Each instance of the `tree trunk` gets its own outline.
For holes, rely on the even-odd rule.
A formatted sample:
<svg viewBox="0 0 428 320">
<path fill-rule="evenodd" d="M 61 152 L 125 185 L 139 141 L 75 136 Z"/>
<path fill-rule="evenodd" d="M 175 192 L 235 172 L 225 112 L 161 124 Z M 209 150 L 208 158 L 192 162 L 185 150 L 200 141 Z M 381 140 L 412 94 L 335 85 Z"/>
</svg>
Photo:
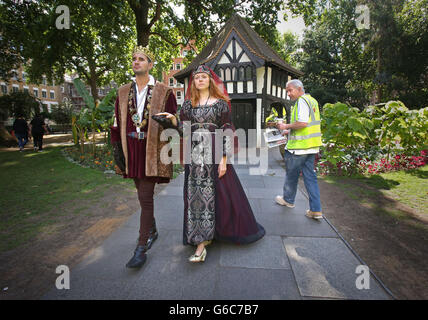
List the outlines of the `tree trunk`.
<svg viewBox="0 0 428 320">
<path fill-rule="evenodd" d="M 381 50 L 378 46 L 377 51 L 377 73 L 379 77 L 382 69 L 381 62 L 381 58 L 382 58 L 381 54 Z M 382 84 L 380 83 L 378 84 L 377 93 L 377 99 L 376 103 L 380 103 L 382 98 Z"/>
<path fill-rule="evenodd" d="M 137 45 L 140 45 L 144 47 L 148 45 L 150 32 L 150 28 L 148 24 L 148 18 L 149 4 L 147 0 L 142 0 L 136 1 L 128 0 L 128 2 L 135 15 L 136 19 L 137 41 Z"/>
<path fill-rule="evenodd" d="M 95 62 L 91 62 L 93 61 L 89 62 L 90 76 L 90 78 L 88 79 L 91 90 L 91 94 L 93 98 L 95 103 L 99 99 L 97 87 L 97 80 L 98 78 L 96 72 L 96 67 Z"/>
</svg>

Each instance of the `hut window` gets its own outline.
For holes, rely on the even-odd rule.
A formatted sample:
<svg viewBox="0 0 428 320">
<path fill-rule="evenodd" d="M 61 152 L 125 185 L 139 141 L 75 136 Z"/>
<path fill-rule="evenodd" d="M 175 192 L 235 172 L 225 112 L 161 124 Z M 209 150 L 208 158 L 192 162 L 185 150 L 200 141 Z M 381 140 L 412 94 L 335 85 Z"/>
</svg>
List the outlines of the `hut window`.
<svg viewBox="0 0 428 320">
<path fill-rule="evenodd" d="M 247 80 L 253 79 L 252 78 L 252 70 L 251 66 L 247 66 L 245 70 L 246 75 L 245 76 Z"/>
<path fill-rule="evenodd" d="M 245 71 L 244 67 L 240 67 L 239 69 L 239 73 L 238 78 L 240 80 L 245 80 Z"/>
<path fill-rule="evenodd" d="M 231 78 L 231 72 L 230 68 L 226 68 L 225 73 L 225 81 L 229 81 L 233 80 Z"/>
</svg>

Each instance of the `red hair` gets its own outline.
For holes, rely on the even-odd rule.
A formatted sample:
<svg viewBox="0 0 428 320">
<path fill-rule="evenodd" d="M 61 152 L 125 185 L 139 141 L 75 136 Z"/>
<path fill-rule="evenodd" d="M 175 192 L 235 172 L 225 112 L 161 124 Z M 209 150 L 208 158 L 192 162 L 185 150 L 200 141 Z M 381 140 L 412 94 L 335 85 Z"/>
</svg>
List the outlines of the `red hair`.
<svg viewBox="0 0 428 320">
<path fill-rule="evenodd" d="M 224 92 L 219 87 L 215 82 L 211 76 L 209 76 L 209 95 L 212 97 L 225 100 L 227 103 L 230 100 L 228 96 L 226 96 Z M 199 91 L 196 87 L 194 82 L 195 80 L 193 77 L 190 89 L 190 100 L 193 107 L 195 107 L 200 98 Z"/>
</svg>

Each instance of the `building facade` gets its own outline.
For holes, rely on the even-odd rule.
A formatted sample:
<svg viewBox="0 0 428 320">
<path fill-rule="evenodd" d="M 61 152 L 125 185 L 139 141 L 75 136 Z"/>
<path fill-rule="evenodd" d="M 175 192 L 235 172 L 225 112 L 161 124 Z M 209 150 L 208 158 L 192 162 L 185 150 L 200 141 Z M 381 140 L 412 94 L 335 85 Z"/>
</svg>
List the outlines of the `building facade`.
<svg viewBox="0 0 428 320">
<path fill-rule="evenodd" d="M 179 72 L 185 68 L 183 63 L 185 58 L 190 51 L 196 51 L 193 46 L 195 40 L 191 40 L 186 47 L 182 46 L 180 50 L 180 55 L 173 59 L 172 63 L 168 72 L 163 72 L 162 82 L 172 88 L 176 98 L 178 110 L 180 109 L 184 101 L 186 91 L 182 82 L 177 81 L 174 76 Z"/>
<path fill-rule="evenodd" d="M 62 100 L 62 96 L 61 87 L 53 83 L 48 83 L 46 78 L 43 79 L 41 84 L 33 84 L 29 82 L 26 74 L 22 65 L 18 70 L 14 70 L 14 75 L 8 82 L 7 84 L 5 80 L 0 80 L 1 91 L 0 95 L 4 95 L 13 92 L 21 91 L 28 92 L 40 101 L 45 112 L 50 112 L 53 105 L 58 105 Z"/>
<path fill-rule="evenodd" d="M 65 75 L 63 83 L 58 85 L 54 83 L 48 83 L 46 78 L 43 79 L 41 84 L 33 84 L 29 82 L 23 67 L 21 67 L 17 70 L 15 70 L 15 76 L 10 79 L 7 84 L 5 80 L 0 80 L 0 95 L 8 94 L 12 92 L 21 91 L 28 92 L 40 102 L 42 111 L 49 113 L 52 111 L 52 107 L 67 101 L 72 103 L 73 109 L 77 112 L 81 110 L 85 105 L 84 99 L 80 96 L 75 88 L 73 81 L 77 76 L 76 74 L 72 75 Z M 106 86 L 101 88 L 97 88 L 99 99 L 102 100 L 115 85 L 114 83 L 110 86 Z M 5 124 L 10 126 L 14 119 L 10 118 Z M 86 87 L 91 95 L 91 90 L 89 86 Z"/>
</svg>

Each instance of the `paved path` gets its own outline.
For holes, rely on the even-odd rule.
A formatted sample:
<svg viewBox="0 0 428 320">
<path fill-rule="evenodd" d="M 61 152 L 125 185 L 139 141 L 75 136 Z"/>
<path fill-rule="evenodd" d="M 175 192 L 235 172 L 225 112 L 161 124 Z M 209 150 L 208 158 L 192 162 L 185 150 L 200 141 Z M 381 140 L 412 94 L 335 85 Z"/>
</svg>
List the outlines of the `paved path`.
<svg viewBox="0 0 428 320">
<path fill-rule="evenodd" d="M 139 270 L 131 270 L 124 267 L 135 249 L 139 226 L 139 213 L 135 214 L 70 272 L 70 290 L 53 289 L 45 295 L 43 299 L 187 299 L 226 299 L 255 299 L 392 299 L 372 274 L 369 278 L 369 289 L 357 289 L 356 281 L 359 276 L 356 271 L 361 262 L 325 219 L 317 221 L 303 216 L 309 202 L 302 190 L 298 191 L 295 208 L 291 209 L 277 205 L 274 201 L 275 195 L 281 194 L 284 177 L 283 163 L 278 149 L 269 149 L 269 168 L 263 175 L 249 175 L 249 165 L 234 165 L 258 221 L 266 230 L 266 236 L 254 244 L 240 246 L 215 242 L 207 248 L 207 258 L 204 263 L 196 264 L 187 263 L 187 259 L 194 251 L 194 247 L 182 246 L 182 232 L 183 210 L 182 189 L 184 178 L 183 174 L 166 186 L 155 198 L 155 216 L 160 236 L 149 252 L 146 264 Z"/>
</svg>

